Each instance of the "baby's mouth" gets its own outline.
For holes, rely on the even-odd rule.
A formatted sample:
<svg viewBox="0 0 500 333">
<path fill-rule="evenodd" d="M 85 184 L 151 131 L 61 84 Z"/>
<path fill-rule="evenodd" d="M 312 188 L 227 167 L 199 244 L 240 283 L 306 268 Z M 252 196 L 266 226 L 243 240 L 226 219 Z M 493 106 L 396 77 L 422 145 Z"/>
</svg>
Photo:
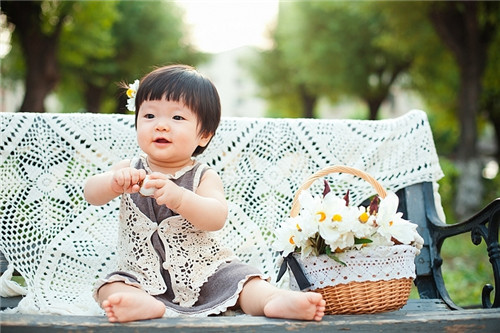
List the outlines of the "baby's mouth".
<svg viewBox="0 0 500 333">
<path fill-rule="evenodd" d="M 158 143 L 163 143 L 161 144 L 168 143 L 170 142 L 166 139 L 162 138 L 158 138 L 153 142 Z"/>
</svg>

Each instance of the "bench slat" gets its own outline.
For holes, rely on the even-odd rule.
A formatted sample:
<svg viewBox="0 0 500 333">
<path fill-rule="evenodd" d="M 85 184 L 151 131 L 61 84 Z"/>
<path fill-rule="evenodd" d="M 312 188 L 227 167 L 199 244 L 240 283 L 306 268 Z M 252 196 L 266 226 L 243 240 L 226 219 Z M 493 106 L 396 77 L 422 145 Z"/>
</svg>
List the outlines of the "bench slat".
<svg viewBox="0 0 500 333">
<path fill-rule="evenodd" d="M 313 322 L 273 319 L 243 315 L 239 316 L 222 316 L 203 318 L 179 318 L 159 319 L 123 324 L 110 324 L 105 317 L 73 316 L 2 314 L 1 328 L 3 333 L 12 333 L 33 332 L 41 333 L 48 332 L 104 332 L 108 333 L 119 332 L 196 332 L 296 332 L 382 332 L 386 333 L 407 331 L 414 332 L 454 331 L 461 332 L 497 332 L 500 324 L 500 309 L 477 309 L 449 311 L 443 301 L 431 300 L 415 300 L 411 299 L 404 308 L 398 311 L 378 314 L 364 315 L 333 315 L 325 316 L 321 322 Z"/>
</svg>

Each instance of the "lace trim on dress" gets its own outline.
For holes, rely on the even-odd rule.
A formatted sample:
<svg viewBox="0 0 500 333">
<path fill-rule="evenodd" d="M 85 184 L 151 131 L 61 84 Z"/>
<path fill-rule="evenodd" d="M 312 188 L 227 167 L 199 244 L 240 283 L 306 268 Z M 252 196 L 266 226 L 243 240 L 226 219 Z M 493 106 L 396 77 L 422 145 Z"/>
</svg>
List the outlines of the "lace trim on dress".
<svg viewBox="0 0 500 333">
<path fill-rule="evenodd" d="M 184 167 L 179 170 L 172 175 L 173 174 L 166 174 L 167 178 L 170 179 L 177 179 L 184 175 L 187 172 L 193 169 L 196 165 L 196 163 L 194 159 L 190 159 L 192 160 L 192 164 Z M 139 158 L 141 160 L 145 170 L 146 170 L 147 174 L 151 174 L 153 172 L 150 167 L 149 164 L 146 154 L 141 154 Z"/>
<path fill-rule="evenodd" d="M 97 281 L 93 290 L 93 297 L 96 301 L 97 303 L 98 299 L 98 292 L 101 287 L 106 284 L 116 282 L 122 282 L 128 285 L 133 286 L 139 289 L 144 290 L 140 284 L 125 276 L 117 274 L 115 274 L 107 278 L 102 278 Z"/>
<path fill-rule="evenodd" d="M 239 282 L 237 289 L 233 296 L 232 296 L 222 303 L 212 308 L 200 310 L 199 312 L 181 313 L 172 309 L 167 307 L 163 316 L 165 318 L 185 316 L 194 317 L 205 317 L 211 315 L 217 315 L 222 313 L 226 311 L 237 304 L 240 294 L 244 286 L 250 279 L 255 278 L 259 278 L 270 282 L 270 277 L 262 274 L 252 274 L 247 276 Z"/>
</svg>

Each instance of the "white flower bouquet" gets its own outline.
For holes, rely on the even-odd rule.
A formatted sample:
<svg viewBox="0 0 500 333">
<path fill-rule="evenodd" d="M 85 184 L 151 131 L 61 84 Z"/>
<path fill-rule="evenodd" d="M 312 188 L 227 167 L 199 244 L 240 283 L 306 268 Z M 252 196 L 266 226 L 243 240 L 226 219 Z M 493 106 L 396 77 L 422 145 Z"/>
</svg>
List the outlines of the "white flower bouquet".
<svg viewBox="0 0 500 333">
<path fill-rule="evenodd" d="M 290 269 L 290 283 L 292 288 L 317 290 L 322 293 L 327 302 L 327 314 L 347 313 L 372 313 L 392 310 L 399 308 L 406 303 L 414 276 L 414 258 L 423 245 L 423 240 L 417 231 L 417 225 L 404 219 L 398 209 L 399 200 L 396 194 L 385 190 L 374 178 L 358 169 L 342 166 L 332 166 L 324 169 L 313 175 L 304 183 L 296 194 L 290 215 L 275 232 L 275 249 L 281 253 L 284 259 L 279 275 L 280 279 L 287 267 Z M 377 194 L 366 207 L 350 205 L 349 190 L 344 197 L 338 197 L 331 191 L 328 183 L 324 181 L 325 186 L 322 195 L 312 195 L 308 189 L 313 182 L 332 172 L 349 173 L 368 181 L 375 189 Z M 403 293 L 398 287 L 388 297 L 387 304 L 373 306 L 367 311 L 367 290 L 374 290 L 374 284 L 378 284 L 380 288 L 394 287 L 397 280 L 402 282 Z M 353 305 L 338 304 L 347 301 L 339 299 L 338 290 L 347 284 L 351 284 L 347 297 Z M 356 296 L 352 296 L 352 283 L 361 285 L 361 292 Z M 380 297 L 372 297 L 374 302 L 380 302 Z M 334 298 L 328 294 L 336 289 Z"/>
</svg>

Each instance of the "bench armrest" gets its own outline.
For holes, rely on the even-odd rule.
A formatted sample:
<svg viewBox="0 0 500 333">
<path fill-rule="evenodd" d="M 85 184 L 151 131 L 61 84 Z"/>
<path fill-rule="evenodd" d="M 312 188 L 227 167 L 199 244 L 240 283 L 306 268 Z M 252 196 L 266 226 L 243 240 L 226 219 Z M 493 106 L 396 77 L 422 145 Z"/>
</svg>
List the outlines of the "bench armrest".
<svg viewBox="0 0 500 333">
<path fill-rule="evenodd" d="M 486 244 L 488 252 L 489 260 L 492 266 L 495 288 L 493 304 L 490 299 L 490 295 L 494 288 L 491 284 L 487 284 L 483 287 L 482 294 L 482 308 L 500 307 L 500 249 L 498 238 L 500 223 L 500 198 L 493 201 L 487 206 L 473 216 L 466 220 L 461 222 L 450 224 L 443 223 L 438 217 L 436 211 L 431 204 L 433 201 L 433 193 L 432 186 L 424 185 L 424 193 L 426 204 L 426 212 L 429 230 L 430 240 L 430 249 L 433 253 L 432 270 L 436 287 L 442 299 L 452 308 L 458 308 L 452 301 L 445 288 L 441 270 L 441 266 L 443 261 L 440 255 L 442 245 L 445 239 L 453 236 L 470 232 L 473 244 L 479 245 L 483 239 Z"/>
</svg>

